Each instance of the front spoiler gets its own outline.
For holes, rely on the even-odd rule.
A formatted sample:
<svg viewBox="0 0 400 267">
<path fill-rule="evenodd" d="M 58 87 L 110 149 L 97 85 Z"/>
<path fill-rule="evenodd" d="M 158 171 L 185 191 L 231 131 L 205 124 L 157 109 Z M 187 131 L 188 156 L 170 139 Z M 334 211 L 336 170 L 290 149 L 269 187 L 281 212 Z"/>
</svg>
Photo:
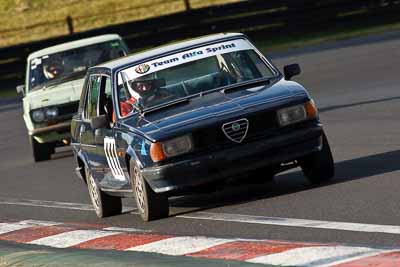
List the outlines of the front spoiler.
<svg viewBox="0 0 400 267">
<path fill-rule="evenodd" d="M 259 168 L 292 161 L 304 156 L 320 150 L 322 147 L 322 141 L 321 137 L 323 132 L 322 126 L 318 124 L 314 126 L 277 136 L 273 138 L 269 138 L 251 142 L 220 151 L 215 152 L 211 152 L 205 155 L 193 157 L 187 160 L 156 167 L 145 168 L 142 170 L 143 176 L 154 191 L 158 193 L 165 192 L 173 192 L 195 187 L 200 185 L 227 178 Z"/>
</svg>

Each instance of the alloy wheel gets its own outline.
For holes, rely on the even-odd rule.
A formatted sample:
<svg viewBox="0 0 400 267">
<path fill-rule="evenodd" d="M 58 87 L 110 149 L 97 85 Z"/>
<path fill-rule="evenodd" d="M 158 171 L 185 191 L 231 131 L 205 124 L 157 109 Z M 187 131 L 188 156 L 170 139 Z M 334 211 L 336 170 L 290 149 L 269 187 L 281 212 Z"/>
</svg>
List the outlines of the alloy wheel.
<svg viewBox="0 0 400 267">
<path fill-rule="evenodd" d="M 141 175 L 138 169 L 136 167 L 134 170 L 134 180 L 135 192 L 138 209 L 139 209 L 141 213 L 144 213 L 145 207 L 145 200 L 144 185 L 142 180 L 140 176 Z"/>
<path fill-rule="evenodd" d="M 97 190 L 97 186 L 91 174 L 90 174 L 88 178 L 89 186 L 89 194 L 93 205 L 97 214 L 99 213 L 100 209 L 100 198 Z"/>
</svg>

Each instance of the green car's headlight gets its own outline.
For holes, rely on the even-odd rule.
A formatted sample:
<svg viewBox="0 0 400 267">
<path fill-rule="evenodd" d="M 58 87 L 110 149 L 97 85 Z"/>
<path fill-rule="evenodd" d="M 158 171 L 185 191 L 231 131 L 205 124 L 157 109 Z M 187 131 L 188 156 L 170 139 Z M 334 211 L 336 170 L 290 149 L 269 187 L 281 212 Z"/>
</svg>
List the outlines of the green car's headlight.
<svg viewBox="0 0 400 267">
<path fill-rule="evenodd" d="M 58 109 L 55 107 L 51 108 L 49 108 L 45 111 L 45 115 L 47 119 L 53 119 L 57 117 L 58 115 Z"/>
<path fill-rule="evenodd" d="M 32 120 L 35 122 L 39 123 L 44 121 L 45 119 L 45 114 L 43 110 L 36 110 L 32 112 L 31 117 L 32 115 Z"/>
</svg>

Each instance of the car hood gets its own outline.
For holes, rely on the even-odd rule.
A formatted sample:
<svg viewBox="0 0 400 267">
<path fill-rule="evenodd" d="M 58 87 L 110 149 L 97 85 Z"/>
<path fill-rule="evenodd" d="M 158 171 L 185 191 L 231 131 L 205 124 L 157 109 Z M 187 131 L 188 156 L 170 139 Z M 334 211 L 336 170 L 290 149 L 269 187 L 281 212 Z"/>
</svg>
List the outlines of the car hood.
<svg viewBox="0 0 400 267">
<path fill-rule="evenodd" d="M 206 127 L 219 121 L 223 123 L 239 117 L 244 117 L 250 113 L 256 112 L 262 110 L 273 109 L 280 106 L 307 100 L 309 96 L 305 89 L 298 83 L 281 79 L 271 85 L 266 85 L 242 88 L 224 93 L 218 91 L 199 97 L 192 98 L 190 102 L 181 104 L 149 113 L 140 118 L 133 116 L 123 121 L 122 125 L 130 130 L 134 132 L 140 131 L 144 136 L 153 141 L 163 140 L 191 132 L 197 128 Z"/>
<path fill-rule="evenodd" d="M 66 103 L 79 101 L 84 81 L 84 79 L 79 79 L 70 81 L 63 83 L 47 88 L 36 90 L 31 92 L 24 98 L 24 102 L 28 103 L 31 110 L 48 106 L 58 105 Z"/>
</svg>

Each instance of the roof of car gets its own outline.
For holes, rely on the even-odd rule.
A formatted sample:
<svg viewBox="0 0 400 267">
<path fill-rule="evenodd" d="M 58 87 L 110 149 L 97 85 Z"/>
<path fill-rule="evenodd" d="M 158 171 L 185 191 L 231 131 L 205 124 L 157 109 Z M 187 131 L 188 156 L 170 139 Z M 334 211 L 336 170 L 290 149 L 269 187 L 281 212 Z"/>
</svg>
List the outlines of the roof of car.
<svg viewBox="0 0 400 267">
<path fill-rule="evenodd" d="M 176 52 L 189 48 L 216 42 L 223 41 L 227 39 L 242 38 L 244 37 L 247 38 L 244 34 L 240 33 L 222 33 L 218 34 L 209 35 L 193 39 L 186 40 L 167 45 L 162 46 L 145 51 L 140 52 L 133 54 L 104 63 L 91 68 L 105 68 L 113 70 L 129 65 L 131 65 L 141 61 L 148 60 L 155 57 L 161 56 L 172 52 Z"/>
<path fill-rule="evenodd" d="M 64 43 L 49 47 L 39 50 L 34 52 L 29 55 L 27 60 L 30 61 L 30 59 L 40 57 L 51 54 L 64 51 L 95 44 L 114 40 L 121 40 L 122 38 L 117 34 L 107 34 L 105 35 L 101 35 L 69 42 Z"/>
</svg>

